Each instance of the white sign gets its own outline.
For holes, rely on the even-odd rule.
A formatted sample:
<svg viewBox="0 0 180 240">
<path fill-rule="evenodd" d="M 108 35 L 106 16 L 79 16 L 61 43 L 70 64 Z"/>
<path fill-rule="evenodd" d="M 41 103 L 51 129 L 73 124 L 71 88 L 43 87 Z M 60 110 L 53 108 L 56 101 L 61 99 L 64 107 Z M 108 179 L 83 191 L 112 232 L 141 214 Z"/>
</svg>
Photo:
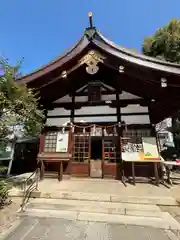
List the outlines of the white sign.
<svg viewBox="0 0 180 240">
<path fill-rule="evenodd" d="M 144 152 L 144 159 L 151 159 L 153 160 L 160 159 L 159 156 L 159 155 L 157 147 L 156 138 L 154 137 L 143 137 L 142 140 Z"/>
<path fill-rule="evenodd" d="M 56 148 L 56 152 L 67 152 L 68 150 L 68 138 L 69 134 L 68 133 L 64 133 L 58 132 L 57 139 Z"/>
<path fill-rule="evenodd" d="M 141 160 L 141 156 L 139 155 L 142 153 L 138 152 L 122 152 L 122 158 L 124 161 L 128 161 L 129 160 L 130 161 Z"/>
</svg>

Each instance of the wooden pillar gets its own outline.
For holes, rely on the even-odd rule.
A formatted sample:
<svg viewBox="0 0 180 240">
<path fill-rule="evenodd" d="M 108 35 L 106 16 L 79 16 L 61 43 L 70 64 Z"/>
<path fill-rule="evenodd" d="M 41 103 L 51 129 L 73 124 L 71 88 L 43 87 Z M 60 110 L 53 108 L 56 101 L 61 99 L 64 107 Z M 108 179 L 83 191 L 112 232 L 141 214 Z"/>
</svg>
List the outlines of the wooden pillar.
<svg viewBox="0 0 180 240">
<path fill-rule="evenodd" d="M 116 178 L 117 180 L 121 180 L 122 176 L 122 163 L 121 146 L 121 137 L 122 131 L 121 133 L 121 128 L 118 124 L 117 129 L 117 140 L 116 155 L 117 153 L 116 158 Z M 117 104 L 116 109 L 117 119 L 117 123 L 120 123 L 121 122 L 121 118 L 120 103 L 119 93 L 117 94 L 116 95 L 116 102 Z"/>
<path fill-rule="evenodd" d="M 152 137 L 156 137 L 156 132 L 155 128 L 153 124 L 152 114 L 151 103 L 149 103 L 148 106 L 148 110 L 150 122 L 151 128 L 151 135 Z"/>
<path fill-rule="evenodd" d="M 74 147 L 74 137 L 73 135 L 75 134 L 71 131 L 69 131 L 70 141 L 70 152 L 72 156 L 68 164 L 68 171 L 71 176 L 72 170 L 72 166 Z M 70 116 L 70 122 L 74 124 L 75 107 L 75 93 L 73 90 L 72 95 L 72 104 Z"/>
<path fill-rule="evenodd" d="M 155 125 L 153 124 L 152 113 L 151 104 L 153 103 L 149 103 L 148 105 L 148 109 L 150 121 L 151 129 L 151 137 L 155 137 L 156 139 L 156 143 L 158 151 L 160 151 L 160 148 L 158 136 L 157 137 Z M 157 187 L 159 184 L 159 169 L 160 171 L 161 177 L 163 177 L 164 173 L 162 172 L 162 168 L 159 168 L 159 164 L 155 162 L 154 164 L 153 162 L 154 168 L 154 175 L 156 182 Z"/>
<path fill-rule="evenodd" d="M 71 111 L 70 120 L 73 124 L 74 122 L 74 118 L 75 112 L 74 108 L 75 110 L 75 92 L 73 92 L 72 95 L 72 104 Z"/>
</svg>

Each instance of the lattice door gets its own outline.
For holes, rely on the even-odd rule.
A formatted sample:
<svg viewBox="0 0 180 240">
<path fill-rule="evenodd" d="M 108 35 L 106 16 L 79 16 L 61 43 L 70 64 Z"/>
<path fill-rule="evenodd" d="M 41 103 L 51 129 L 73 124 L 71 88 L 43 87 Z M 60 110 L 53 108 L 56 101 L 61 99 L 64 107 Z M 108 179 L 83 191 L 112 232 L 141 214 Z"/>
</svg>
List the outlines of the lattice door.
<svg viewBox="0 0 180 240">
<path fill-rule="evenodd" d="M 90 139 L 89 135 L 87 135 L 75 134 L 73 138 L 74 138 L 73 141 L 73 161 L 78 162 L 88 162 L 89 160 L 90 143 Z"/>
<path fill-rule="evenodd" d="M 113 139 L 104 139 L 103 143 L 104 147 L 104 161 L 109 163 L 113 163 L 116 162 L 116 141 L 117 139 L 115 138 Z"/>
</svg>

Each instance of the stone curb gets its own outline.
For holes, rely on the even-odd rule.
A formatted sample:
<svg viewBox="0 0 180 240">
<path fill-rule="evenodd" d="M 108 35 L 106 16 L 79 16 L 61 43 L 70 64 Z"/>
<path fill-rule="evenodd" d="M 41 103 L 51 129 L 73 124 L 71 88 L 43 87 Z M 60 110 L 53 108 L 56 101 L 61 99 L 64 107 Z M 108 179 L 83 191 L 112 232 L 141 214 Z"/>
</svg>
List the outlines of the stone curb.
<svg viewBox="0 0 180 240">
<path fill-rule="evenodd" d="M 75 200 L 94 201 L 105 202 L 124 203 L 143 204 L 150 205 L 154 204 L 158 205 L 173 206 L 179 206 L 180 202 L 180 199 L 176 200 L 175 198 L 171 197 L 163 197 L 165 198 L 159 197 L 148 197 L 150 196 L 145 197 L 141 197 L 131 196 L 123 197 L 116 195 L 95 194 L 76 192 L 62 192 L 57 194 L 51 193 L 43 193 L 40 191 L 33 191 L 31 194 L 31 198 L 35 198 L 56 199 L 60 199 Z M 21 197 L 23 196 L 23 192 L 24 191 L 15 189 L 17 190 L 13 190 L 9 192 L 9 196 L 12 197 Z"/>
<path fill-rule="evenodd" d="M 2 233 L 0 235 L 0 239 L 2 240 L 6 240 L 6 239 L 9 235 L 11 233 L 21 224 L 23 220 L 19 218 L 20 219 L 18 219 L 11 224 L 10 228 L 9 228 Z"/>
<path fill-rule="evenodd" d="M 24 192 L 21 190 L 17 190 L 19 191 L 10 191 L 9 194 L 10 197 L 23 197 L 24 196 Z M 32 191 L 31 194 L 30 198 L 40 198 L 41 196 L 41 192 L 39 191 Z"/>
<path fill-rule="evenodd" d="M 61 218 L 69 220 L 87 221 L 100 222 L 105 222 L 117 224 L 130 225 L 143 226 L 147 226 L 151 227 L 177 231 L 180 230 L 180 224 L 178 224 L 175 220 L 171 221 L 171 218 L 165 217 L 148 217 L 140 216 L 118 215 L 113 214 L 97 213 L 92 213 L 77 211 L 70 211 L 64 210 L 62 211 L 52 210 L 32 209 L 28 209 L 30 210 L 20 214 L 23 216 L 30 216 L 42 218 L 46 217 L 51 218 Z"/>
</svg>

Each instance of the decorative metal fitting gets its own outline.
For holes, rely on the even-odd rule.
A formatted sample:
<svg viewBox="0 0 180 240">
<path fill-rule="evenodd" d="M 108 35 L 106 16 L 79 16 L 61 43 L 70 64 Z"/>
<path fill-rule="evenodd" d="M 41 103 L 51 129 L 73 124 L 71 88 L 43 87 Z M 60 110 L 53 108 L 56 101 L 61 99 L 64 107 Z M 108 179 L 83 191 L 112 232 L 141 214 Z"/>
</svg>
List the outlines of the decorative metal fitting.
<svg viewBox="0 0 180 240">
<path fill-rule="evenodd" d="M 105 58 L 105 57 L 101 55 L 101 54 L 96 51 L 92 51 L 94 50 L 90 51 L 89 50 L 88 54 L 85 55 L 80 61 L 80 65 L 85 64 L 87 65 L 86 69 L 87 73 L 92 75 L 97 73 L 99 69 L 100 68 L 96 65 L 100 62 L 103 63 L 103 61 Z"/>
<path fill-rule="evenodd" d="M 119 71 L 120 73 L 124 73 L 124 66 L 120 65 L 119 67 Z"/>
<path fill-rule="evenodd" d="M 161 86 L 162 88 L 166 88 L 167 86 L 167 79 L 165 78 L 161 78 Z"/>
<path fill-rule="evenodd" d="M 67 78 L 67 71 L 65 69 L 61 74 L 62 79 L 63 78 Z"/>
</svg>

